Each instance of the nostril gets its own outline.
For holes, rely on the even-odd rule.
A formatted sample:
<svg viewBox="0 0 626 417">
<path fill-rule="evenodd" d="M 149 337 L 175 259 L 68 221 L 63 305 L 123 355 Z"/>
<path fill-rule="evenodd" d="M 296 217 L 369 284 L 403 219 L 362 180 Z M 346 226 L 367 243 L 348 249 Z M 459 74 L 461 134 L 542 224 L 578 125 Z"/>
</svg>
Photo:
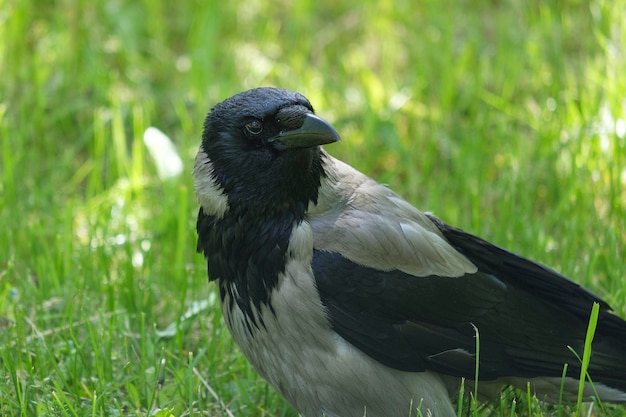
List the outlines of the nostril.
<svg viewBox="0 0 626 417">
<path fill-rule="evenodd" d="M 300 128 L 304 122 L 305 115 L 311 113 L 309 109 L 304 106 L 300 105 L 289 105 L 291 106 L 284 107 L 279 110 L 276 117 L 277 122 L 281 129 L 282 130 L 292 130 Z"/>
</svg>

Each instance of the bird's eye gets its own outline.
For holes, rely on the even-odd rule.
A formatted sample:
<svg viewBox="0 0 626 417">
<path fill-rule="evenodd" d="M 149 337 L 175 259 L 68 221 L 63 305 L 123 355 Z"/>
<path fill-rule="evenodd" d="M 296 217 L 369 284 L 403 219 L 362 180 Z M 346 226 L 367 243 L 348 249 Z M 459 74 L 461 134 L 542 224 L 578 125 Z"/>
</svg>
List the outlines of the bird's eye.
<svg viewBox="0 0 626 417">
<path fill-rule="evenodd" d="M 261 133 L 263 129 L 263 125 L 261 121 L 256 119 L 247 122 L 245 126 L 245 127 L 248 132 L 254 135 Z"/>
</svg>

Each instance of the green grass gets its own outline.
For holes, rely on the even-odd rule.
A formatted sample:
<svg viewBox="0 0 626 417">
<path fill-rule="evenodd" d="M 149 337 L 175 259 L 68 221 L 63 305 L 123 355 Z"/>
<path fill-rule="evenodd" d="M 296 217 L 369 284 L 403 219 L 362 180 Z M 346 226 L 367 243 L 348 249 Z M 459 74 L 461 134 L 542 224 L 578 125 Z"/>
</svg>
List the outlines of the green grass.
<svg viewBox="0 0 626 417">
<path fill-rule="evenodd" d="M 341 131 L 344 140 L 327 150 L 393 188 L 423 210 L 431 210 L 446 221 L 558 269 L 607 299 L 619 315 L 626 316 L 625 254 L 626 250 L 626 57 L 625 6 L 623 1 L 396 1 L 392 2 L 318 1 L 187 2 L 67 0 L 63 2 L 0 0 L 0 378 L 0 415 L 5 416 L 229 416 L 296 416 L 295 412 L 251 370 L 234 345 L 223 324 L 202 256 L 195 254 L 195 203 L 191 172 L 205 114 L 216 102 L 247 88 L 269 84 L 299 90 Z M 161 182 L 141 139 L 145 128 L 154 125 L 172 137 L 185 164 L 182 176 Z M 463 406 L 465 416 L 568 416 L 575 409 L 539 404 L 525 393 L 505 392 L 498 406 Z M 209 299 L 208 307 L 186 320 L 178 320 L 192 305 Z M 626 416 L 626 408 L 607 405 L 607 416 Z"/>
</svg>

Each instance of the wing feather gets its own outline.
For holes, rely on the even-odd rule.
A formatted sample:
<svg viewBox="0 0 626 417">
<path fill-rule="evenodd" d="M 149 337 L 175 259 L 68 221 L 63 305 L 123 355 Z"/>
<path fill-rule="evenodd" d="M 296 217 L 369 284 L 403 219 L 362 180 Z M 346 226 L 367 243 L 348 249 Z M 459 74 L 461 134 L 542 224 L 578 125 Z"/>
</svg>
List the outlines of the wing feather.
<svg viewBox="0 0 626 417">
<path fill-rule="evenodd" d="M 315 247 L 312 266 L 319 293 L 337 333 L 364 352 L 389 366 L 406 371 L 431 370 L 454 376 L 474 378 L 476 355 L 476 328 L 480 336 L 480 379 L 491 380 L 507 377 L 561 377 L 565 363 L 569 364 L 568 376 L 579 377 L 579 361 L 569 348 L 582 355 L 589 314 L 594 301 L 601 305 L 600 319 L 594 342 L 594 355 L 589 370 L 594 379 L 626 393 L 626 322 L 611 313 L 603 300 L 554 271 L 445 224 L 434 217 L 419 212 L 394 193 L 340 162 L 329 157 L 329 161 L 318 202 L 309 208 L 306 220 L 312 227 Z"/>
<path fill-rule="evenodd" d="M 457 277 L 477 271 L 477 267 L 463 255 L 450 246 L 440 232 L 425 215 L 407 203 L 398 195 L 345 164 L 325 154 L 326 162 L 326 177 L 323 181 L 317 203 L 311 204 L 307 212 L 306 221 L 310 223 L 314 233 L 315 247 L 322 250 L 340 252 L 349 259 L 358 263 L 370 265 L 378 269 L 387 271 L 397 269 L 414 276 L 426 276 L 436 274 L 440 276 Z"/>
</svg>

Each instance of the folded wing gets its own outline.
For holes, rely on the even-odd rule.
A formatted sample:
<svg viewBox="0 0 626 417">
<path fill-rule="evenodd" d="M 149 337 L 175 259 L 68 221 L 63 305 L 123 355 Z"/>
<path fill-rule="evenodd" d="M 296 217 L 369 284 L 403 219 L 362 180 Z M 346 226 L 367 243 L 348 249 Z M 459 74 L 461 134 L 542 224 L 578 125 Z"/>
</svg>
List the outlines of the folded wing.
<svg viewBox="0 0 626 417">
<path fill-rule="evenodd" d="M 316 239 L 312 265 L 318 289 L 334 328 L 342 337 L 372 357 L 391 367 L 408 371 L 431 370 L 458 377 L 475 378 L 477 334 L 480 342 L 479 377 L 485 381 L 512 376 L 528 378 L 541 376 L 562 377 L 564 364 L 568 363 L 568 376 L 578 378 L 580 371 L 579 362 L 572 350 L 582 357 L 587 326 L 593 302 L 599 303 L 601 309 L 590 370 L 591 378 L 626 392 L 626 322 L 613 314 L 603 300 L 556 272 L 446 224 L 432 216 L 423 215 L 406 203 L 398 209 L 397 196 L 379 185 L 369 184 L 380 189 L 368 192 L 369 204 L 359 205 L 354 193 L 339 207 L 310 219 Z"/>
</svg>

